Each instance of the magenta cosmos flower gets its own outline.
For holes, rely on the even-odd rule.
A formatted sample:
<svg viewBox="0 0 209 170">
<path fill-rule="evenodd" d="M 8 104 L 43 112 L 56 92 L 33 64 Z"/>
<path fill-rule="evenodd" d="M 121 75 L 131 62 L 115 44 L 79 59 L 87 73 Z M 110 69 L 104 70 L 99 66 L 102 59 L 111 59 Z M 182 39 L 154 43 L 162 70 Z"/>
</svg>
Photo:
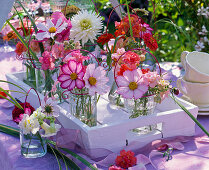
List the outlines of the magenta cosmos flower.
<svg viewBox="0 0 209 170">
<path fill-rule="evenodd" d="M 152 35 L 152 33 L 153 29 L 151 28 L 150 27 L 148 24 L 144 23 L 145 24 L 140 24 L 141 28 L 141 30 L 139 34 L 140 34 L 140 38 L 142 38 L 145 33 L 148 33 Z"/>
<path fill-rule="evenodd" d="M 85 85 L 89 90 L 89 94 L 91 95 L 95 95 L 93 94 L 97 93 L 101 95 L 102 95 L 108 92 L 109 88 L 110 87 L 105 84 L 110 80 L 108 79 L 110 78 L 106 77 L 106 72 L 103 67 L 99 66 L 96 68 L 95 69 L 95 64 L 89 64 L 87 67 L 86 72 L 84 76 Z"/>
<path fill-rule="evenodd" d="M 67 64 L 64 64 L 61 68 L 62 73 L 58 78 L 59 82 L 61 82 L 61 88 L 65 89 L 72 90 L 76 87 L 79 89 L 82 89 L 85 85 L 83 80 L 84 72 L 83 68 L 82 63 L 77 62 L 73 60 L 69 60 Z"/>
<path fill-rule="evenodd" d="M 117 91 L 117 93 L 121 95 L 125 98 L 128 99 L 133 99 L 131 98 L 138 99 L 143 96 L 144 93 L 148 91 L 148 85 L 145 84 L 143 78 L 142 73 L 140 69 L 136 69 L 132 71 L 130 71 L 128 70 L 123 73 L 123 76 L 118 76 L 116 79 L 116 81 L 119 87 Z"/>
</svg>

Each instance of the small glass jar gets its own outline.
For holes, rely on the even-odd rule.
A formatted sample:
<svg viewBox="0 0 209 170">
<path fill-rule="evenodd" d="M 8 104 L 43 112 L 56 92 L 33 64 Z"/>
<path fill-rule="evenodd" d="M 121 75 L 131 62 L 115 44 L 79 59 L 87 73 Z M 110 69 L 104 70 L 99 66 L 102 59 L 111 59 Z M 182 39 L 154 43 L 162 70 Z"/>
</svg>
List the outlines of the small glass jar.
<svg viewBox="0 0 209 170">
<path fill-rule="evenodd" d="M 143 97 L 136 100 L 134 99 L 125 99 L 124 104 L 125 109 L 131 114 L 130 118 L 136 118 L 140 116 L 146 116 L 154 113 L 155 107 L 156 109 L 156 104 L 157 104 L 154 100 L 155 95 L 150 95 L 152 96 Z M 155 125 L 149 125 L 142 127 L 138 127 L 140 128 L 133 129 L 133 132 L 136 132 L 142 134 L 146 134 L 156 129 L 157 127 L 156 123 Z"/>
<path fill-rule="evenodd" d="M 46 139 L 40 136 L 39 132 L 38 131 L 35 135 L 31 133 L 26 135 L 25 136 L 21 130 L 20 132 L 20 138 L 21 150 L 21 154 L 26 158 L 32 158 L 43 157 L 47 152 L 47 146 Z"/>
<path fill-rule="evenodd" d="M 90 127 L 96 126 L 97 124 L 97 95 L 91 96 L 86 93 L 89 93 L 85 90 L 86 91 L 82 91 L 81 94 L 78 94 L 78 91 L 74 91 L 71 93 L 70 94 L 69 102 L 70 108 L 70 113 L 80 120 L 81 121 Z"/>
</svg>

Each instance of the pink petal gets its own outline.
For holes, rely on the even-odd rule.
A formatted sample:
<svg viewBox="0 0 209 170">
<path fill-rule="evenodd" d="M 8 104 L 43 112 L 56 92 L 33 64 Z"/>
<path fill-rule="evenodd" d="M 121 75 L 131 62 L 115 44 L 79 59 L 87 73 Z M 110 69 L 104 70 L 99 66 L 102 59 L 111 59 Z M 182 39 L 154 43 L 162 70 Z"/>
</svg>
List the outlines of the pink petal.
<svg viewBox="0 0 209 170">
<path fill-rule="evenodd" d="M 73 60 L 70 60 L 68 63 L 69 69 L 74 73 L 75 73 L 77 65 L 77 62 Z"/>
<path fill-rule="evenodd" d="M 142 97 L 144 93 L 143 91 L 137 89 L 135 90 L 134 91 L 134 99 L 138 99 Z"/>
<path fill-rule="evenodd" d="M 134 82 L 138 82 L 139 78 L 140 80 L 142 76 L 142 73 L 140 69 L 135 69 L 137 70 L 133 70 Z"/>
<path fill-rule="evenodd" d="M 117 89 L 117 93 L 123 95 L 123 94 L 128 92 L 129 91 L 129 87 L 120 87 Z"/>
<path fill-rule="evenodd" d="M 137 90 L 139 90 L 143 92 L 144 93 L 148 91 L 148 86 L 144 84 L 138 84 Z"/>
<path fill-rule="evenodd" d="M 84 73 L 85 72 L 79 72 L 81 73 L 77 74 L 78 79 L 83 79 Z"/>
<path fill-rule="evenodd" d="M 83 80 L 77 79 L 76 80 L 76 85 L 78 89 L 82 89 L 85 85 Z"/>
<path fill-rule="evenodd" d="M 43 24 L 42 23 L 38 23 L 37 26 L 38 29 L 44 31 L 48 31 L 47 27 Z"/>
<path fill-rule="evenodd" d="M 59 81 L 61 82 L 71 79 L 69 75 L 67 74 L 68 75 L 65 74 L 61 74 L 58 78 Z"/>
<path fill-rule="evenodd" d="M 71 74 L 73 72 L 69 69 L 68 64 L 64 64 L 61 68 L 62 72 L 66 74 Z"/>
<path fill-rule="evenodd" d="M 77 66 L 76 73 L 80 73 L 82 69 L 83 68 L 81 63 L 77 64 Z"/>
<path fill-rule="evenodd" d="M 68 86 L 68 90 L 73 90 L 75 87 L 75 80 L 72 80 L 71 84 Z"/>
<path fill-rule="evenodd" d="M 126 93 L 122 94 L 123 97 L 127 99 L 132 99 L 134 94 L 133 90 L 128 90 Z"/>
<path fill-rule="evenodd" d="M 98 67 L 94 70 L 93 77 L 98 78 L 102 76 L 102 68 L 100 67 Z"/>
<path fill-rule="evenodd" d="M 129 82 L 126 78 L 122 76 L 118 76 L 116 79 L 116 81 L 119 87 L 125 86 L 128 87 L 129 83 Z"/>
<path fill-rule="evenodd" d="M 66 89 L 72 84 L 72 80 L 70 79 L 71 80 L 67 80 L 63 82 L 62 82 L 60 86 L 64 89 Z"/>
<path fill-rule="evenodd" d="M 54 27 L 54 25 L 51 20 L 52 19 L 47 19 L 46 24 L 48 27 L 48 29 L 52 27 Z"/>
<path fill-rule="evenodd" d="M 95 70 L 95 64 L 89 64 L 87 67 L 86 73 L 87 71 L 89 75 L 92 76 Z"/>
<path fill-rule="evenodd" d="M 133 72 L 128 70 L 124 72 L 123 75 L 129 82 L 133 82 L 134 80 Z"/>
</svg>

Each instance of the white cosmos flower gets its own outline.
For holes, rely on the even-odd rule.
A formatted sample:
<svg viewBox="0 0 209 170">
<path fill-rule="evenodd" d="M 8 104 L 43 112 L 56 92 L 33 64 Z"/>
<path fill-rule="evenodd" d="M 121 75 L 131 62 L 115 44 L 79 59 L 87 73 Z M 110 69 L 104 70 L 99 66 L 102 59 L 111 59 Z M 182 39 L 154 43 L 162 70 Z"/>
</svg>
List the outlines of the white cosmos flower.
<svg viewBox="0 0 209 170">
<path fill-rule="evenodd" d="M 24 114 L 23 117 L 23 118 L 19 123 L 19 125 L 20 129 L 24 132 L 22 133 L 26 135 L 31 133 L 33 134 L 36 134 L 39 130 L 40 129 L 40 125 L 38 121 L 38 119 L 34 119 L 30 117 L 29 116 L 28 114 Z"/>
<path fill-rule="evenodd" d="M 58 107 L 56 102 L 51 99 L 53 98 L 49 98 L 45 100 L 44 99 L 41 103 L 41 106 L 42 112 L 48 116 L 51 116 L 58 117 L 59 115 L 60 110 L 59 107 Z"/>
<path fill-rule="evenodd" d="M 82 10 L 77 14 L 72 17 L 71 22 L 72 26 L 71 31 L 70 38 L 74 39 L 75 41 L 76 42 L 80 40 L 82 40 L 82 45 L 84 45 L 89 39 L 93 44 L 95 39 L 96 41 L 96 36 L 100 34 L 100 30 L 102 29 L 102 18 L 100 17 L 94 12 L 93 11 L 89 12 L 86 10 Z"/>
<path fill-rule="evenodd" d="M 49 19 L 47 19 L 46 24 L 47 25 L 41 24 L 43 23 L 38 23 L 37 26 L 40 32 L 37 33 L 36 38 L 39 40 L 43 40 L 45 38 L 50 38 L 54 39 L 54 36 L 59 33 L 61 33 L 65 28 L 66 30 L 66 28 L 68 24 L 65 22 L 62 23 L 62 19 L 60 17 L 56 24 L 55 26 L 52 21 Z"/>
<path fill-rule="evenodd" d="M 45 122 L 44 121 L 42 125 L 41 126 L 43 130 L 44 128 L 45 134 L 41 136 L 46 137 L 48 137 L 56 135 L 59 130 L 60 130 L 61 126 L 61 125 L 53 123 L 50 123 L 50 126 Z"/>
</svg>

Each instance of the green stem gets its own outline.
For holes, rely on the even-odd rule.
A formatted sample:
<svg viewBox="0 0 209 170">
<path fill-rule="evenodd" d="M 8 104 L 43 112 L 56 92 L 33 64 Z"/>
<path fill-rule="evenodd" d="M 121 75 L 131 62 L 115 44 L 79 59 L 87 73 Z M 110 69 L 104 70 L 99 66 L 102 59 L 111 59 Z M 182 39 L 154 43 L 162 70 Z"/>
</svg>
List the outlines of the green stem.
<svg viewBox="0 0 209 170">
<path fill-rule="evenodd" d="M 185 111 L 185 113 L 187 113 L 190 117 L 202 130 L 209 138 L 209 133 L 208 132 L 200 123 L 186 108 L 178 101 L 176 99 L 173 94 L 169 96 L 176 102 L 174 103 L 176 103 L 180 106 L 183 111 Z"/>
<path fill-rule="evenodd" d="M 30 136 L 30 140 L 28 145 L 26 154 L 28 154 L 29 147 L 31 143 L 31 139 L 32 141 L 31 136 L 32 135 L 28 135 Z M 24 134 L 23 133 L 23 135 L 24 135 Z"/>
</svg>

